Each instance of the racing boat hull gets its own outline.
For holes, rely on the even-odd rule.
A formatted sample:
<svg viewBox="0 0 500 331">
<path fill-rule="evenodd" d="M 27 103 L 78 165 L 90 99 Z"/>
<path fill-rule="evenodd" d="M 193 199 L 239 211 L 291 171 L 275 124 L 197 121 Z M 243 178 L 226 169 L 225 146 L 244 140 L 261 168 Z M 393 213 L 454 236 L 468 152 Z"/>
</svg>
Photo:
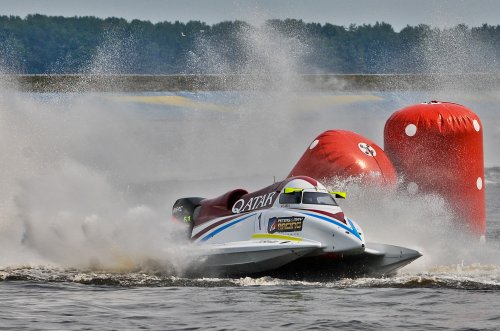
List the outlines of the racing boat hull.
<svg viewBox="0 0 500 331">
<path fill-rule="evenodd" d="M 289 279 L 323 280 L 350 277 L 377 277 L 390 276 L 398 270 L 421 256 L 421 252 L 403 247 L 376 243 L 368 243 L 365 251 L 354 254 L 324 254 L 319 243 L 315 244 L 307 243 L 255 243 L 251 245 L 242 241 L 242 243 L 232 243 L 225 246 L 214 247 L 204 252 L 200 252 L 200 257 L 187 273 L 191 276 L 230 277 L 253 276 L 257 277 L 268 276 Z"/>
<path fill-rule="evenodd" d="M 302 242 L 272 241 L 260 242 L 262 241 L 243 241 L 217 245 L 207 245 L 198 250 L 199 257 L 191 267 L 188 272 L 189 275 L 196 276 L 237 276 L 264 273 L 276 270 L 294 261 L 321 249 L 321 244 L 313 242 L 307 243 Z"/>
<path fill-rule="evenodd" d="M 310 256 L 299 259 L 283 267 L 269 272 L 268 276 L 291 279 L 324 280 L 342 278 L 369 277 L 379 277 L 390 276 L 394 274 L 401 268 L 423 255 L 418 251 L 398 246 L 375 243 L 368 243 L 365 251 L 359 254 L 353 255 L 339 255 L 325 254 L 314 256 Z"/>
</svg>

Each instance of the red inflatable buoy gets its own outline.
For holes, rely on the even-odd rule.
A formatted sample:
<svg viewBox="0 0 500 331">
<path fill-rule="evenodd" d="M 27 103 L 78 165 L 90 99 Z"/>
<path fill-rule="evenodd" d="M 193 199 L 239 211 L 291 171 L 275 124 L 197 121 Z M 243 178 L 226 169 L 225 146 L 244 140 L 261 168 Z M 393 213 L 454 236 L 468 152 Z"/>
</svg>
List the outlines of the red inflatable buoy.
<svg viewBox="0 0 500 331">
<path fill-rule="evenodd" d="M 362 180 L 366 183 L 386 184 L 395 185 L 397 181 L 396 171 L 391 162 L 381 148 L 370 140 L 360 135 L 350 131 L 340 130 L 330 130 L 322 133 L 314 139 L 298 162 L 289 174 L 289 177 L 303 175 L 311 177 L 320 180 L 337 178 L 344 179 L 351 177 L 358 177 L 362 176 Z"/>
<path fill-rule="evenodd" d="M 485 203 L 482 125 L 480 120 L 476 114 L 462 105 L 446 102 L 432 101 L 428 103 L 413 105 L 395 112 L 386 123 L 384 131 L 384 149 L 399 173 L 405 177 L 409 188 L 425 192 L 435 192 L 446 198 L 456 213 L 473 232 L 485 236 Z"/>
</svg>

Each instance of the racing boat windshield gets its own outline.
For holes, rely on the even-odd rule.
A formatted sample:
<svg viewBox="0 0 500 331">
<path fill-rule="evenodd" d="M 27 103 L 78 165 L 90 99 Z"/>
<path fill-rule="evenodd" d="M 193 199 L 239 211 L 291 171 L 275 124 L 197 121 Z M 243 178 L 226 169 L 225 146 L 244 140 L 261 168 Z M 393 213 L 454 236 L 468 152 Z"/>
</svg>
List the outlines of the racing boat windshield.
<svg viewBox="0 0 500 331">
<path fill-rule="evenodd" d="M 302 202 L 304 204 L 311 204 L 328 205 L 337 206 L 337 204 L 335 200 L 332 196 L 332 195 L 328 193 L 314 192 L 305 192 L 303 193 Z"/>
<path fill-rule="evenodd" d="M 301 200 L 302 192 L 300 191 L 296 191 L 298 192 L 288 193 L 284 193 L 280 195 L 279 199 L 279 203 L 282 204 L 300 204 Z"/>
</svg>

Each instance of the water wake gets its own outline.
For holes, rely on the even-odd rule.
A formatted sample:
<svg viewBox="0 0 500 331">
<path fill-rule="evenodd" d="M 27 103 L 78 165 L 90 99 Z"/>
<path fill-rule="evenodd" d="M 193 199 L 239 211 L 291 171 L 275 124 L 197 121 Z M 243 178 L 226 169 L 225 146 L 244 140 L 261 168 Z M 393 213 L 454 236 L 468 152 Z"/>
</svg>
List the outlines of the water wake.
<svg viewBox="0 0 500 331">
<path fill-rule="evenodd" d="M 118 287 L 155 287 L 159 286 L 192 287 L 248 287 L 257 286 L 280 287 L 290 287 L 356 288 L 385 288 L 389 287 L 398 288 L 440 288 L 474 290 L 500 290 L 500 266 L 496 265 L 470 264 L 472 265 L 453 265 L 434 267 L 427 271 L 421 272 L 403 272 L 393 277 L 382 278 L 328 279 L 321 281 L 313 281 L 288 280 L 269 277 L 253 278 L 249 277 L 237 278 L 185 278 L 166 273 L 164 267 L 153 272 L 151 266 L 143 266 L 143 269 L 124 271 L 104 271 L 80 269 L 72 269 L 46 266 L 30 267 L 24 266 L 0 268 L 0 281 L 56 282 Z"/>
</svg>

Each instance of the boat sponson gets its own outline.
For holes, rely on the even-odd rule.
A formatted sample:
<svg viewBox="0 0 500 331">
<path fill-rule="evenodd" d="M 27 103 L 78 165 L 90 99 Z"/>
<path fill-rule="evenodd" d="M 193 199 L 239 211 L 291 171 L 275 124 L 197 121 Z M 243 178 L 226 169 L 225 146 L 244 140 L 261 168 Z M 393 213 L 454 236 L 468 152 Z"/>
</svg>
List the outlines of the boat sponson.
<svg viewBox="0 0 500 331">
<path fill-rule="evenodd" d="M 305 256 L 269 273 L 269 276 L 291 279 L 298 279 L 321 280 L 344 278 L 361 277 L 365 276 L 374 277 L 389 276 L 395 273 L 399 269 L 410 263 L 422 255 L 419 251 L 399 246 L 376 243 L 367 243 L 365 251 L 358 255 L 325 254 L 314 256 Z"/>
</svg>

